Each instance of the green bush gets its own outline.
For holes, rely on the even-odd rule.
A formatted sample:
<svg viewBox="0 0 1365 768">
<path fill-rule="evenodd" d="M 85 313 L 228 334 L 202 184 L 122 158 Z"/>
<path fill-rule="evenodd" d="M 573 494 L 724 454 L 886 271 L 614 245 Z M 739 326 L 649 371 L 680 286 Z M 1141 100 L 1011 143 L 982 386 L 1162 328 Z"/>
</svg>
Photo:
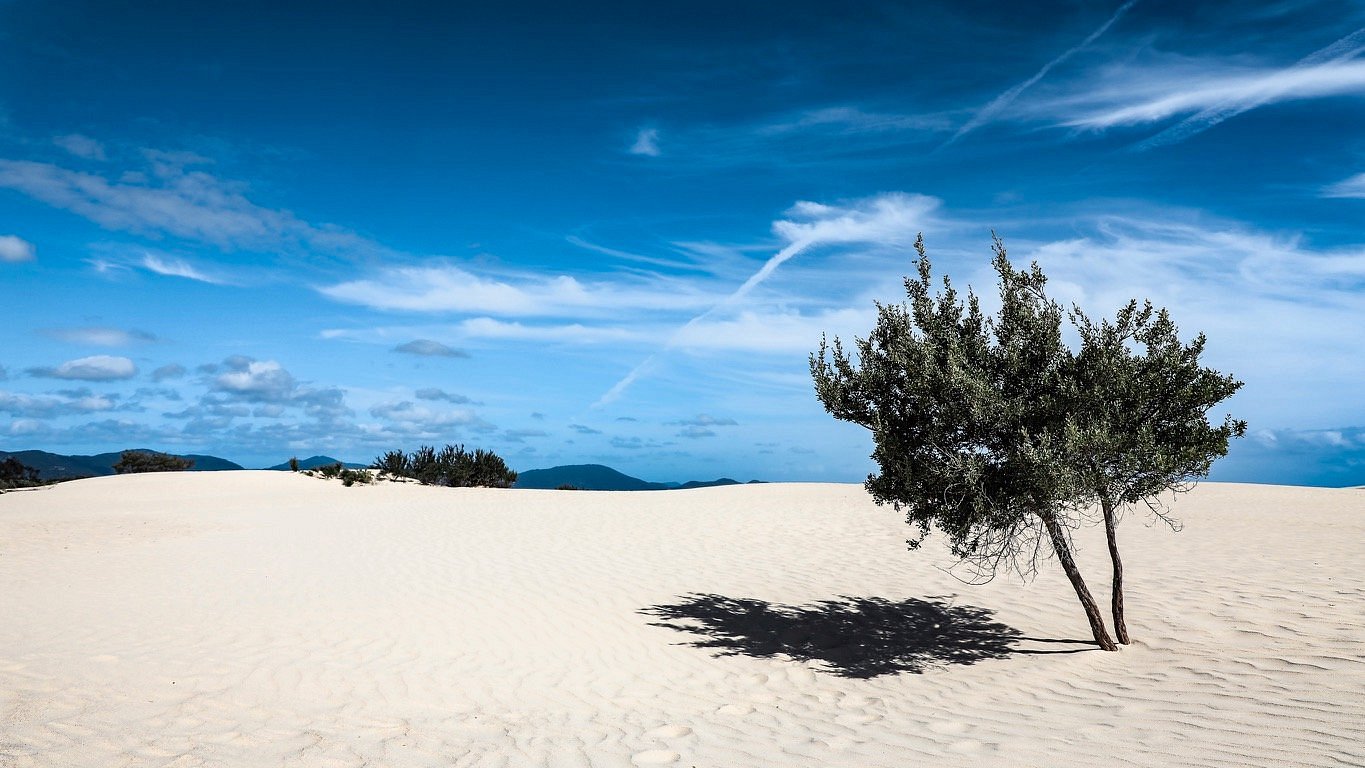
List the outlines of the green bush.
<svg viewBox="0 0 1365 768">
<path fill-rule="evenodd" d="M 0 462 L 0 489 L 9 489 L 39 486 L 45 484 L 41 480 L 37 469 L 25 465 L 13 456 L 9 456 Z"/>
<path fill-rule="evenodd" d="M 115 463 L 112 468 L 118 474 L 183 471 L 191 469 L 194 464 L 194 460 L 168 454 L 152 451 L 123 451 L 119 462 Z"/>
<path fill-rule="evenodd" d="M 377 458 L 372 464 L 373 468 L 396 477 L 407 477 L 427 485 L 439 485 L 451 487 L 481 487 L 508 488 L 516 481 L 517 473 L 509 469 L 503 459 L 493 452 L 482 449 L 466 450 L 463 445 L 447 445 L 439 450 L 431 446 L 421 446 L 409 456 L 400 451 L 390 451 Z"/>
</svg>

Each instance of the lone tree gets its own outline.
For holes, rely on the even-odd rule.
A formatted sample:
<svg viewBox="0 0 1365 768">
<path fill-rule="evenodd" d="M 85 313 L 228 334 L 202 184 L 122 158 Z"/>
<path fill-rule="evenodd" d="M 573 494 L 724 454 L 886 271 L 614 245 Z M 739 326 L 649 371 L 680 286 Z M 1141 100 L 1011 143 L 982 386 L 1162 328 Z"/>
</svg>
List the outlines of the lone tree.
<svg viewBox="0 0 1365 768">
<path fill-rule="evenodd" d="M 151 451 L 133 450 L 121 452 L 119 461 L 112 467 L 117 474 L 182 471 L 191 469 L 195 463 L 192 459 Z"/>
<path fill-rule="evenodd" d="M 878 504 L 891 503 L 919 533 L 907 543 L 916 549 L 934 527 L 946 533 L 952 553 L 988 577 L 1004 564 L 1030 575 L 1045 545 L 1055 554 L 1085 611 L 1095 642 L 1107 651 L 1117 648 L 1072 555 L 1069 531 L 1086 522 L 1085 508 L 1098 497 L 1097 474 L 1086 472 L 1082 457 L 1139 445 L 1116 440 L 1119 422 L 1103 417 L 1104 393 L 1092 388 L 1101 369 L 1066 347 L 1061 335 L 1062 308 L 1044 294 L 1046 278 L 1036 263 L 1026 272 L 1013 268 L 998 237 L 993 246 L 1002 307 L 987 319 L 970 289 L 964 301 L 945 276 L 941 291 L 933 295 L 931 267 L 921 238 L 915 242 L 917 278 L 906 278 L 907 303 L 878 306 L 878 322 L 866 339 L 855 338 L 856 361 L 835 338 L 832 351 L 824 341 L 809 361 L 817 395 L 831 415 L 871 429 L 880 473 L 870 475 L 865 486 Z M 1201 449 L 1182 449 L 1183 431 L 1197 421 L 1206 424 L 1200 398 L 1151 416 L 1165 421 L 1148 429 L 1171 450 L 1193 456 Z M 1170 365 L 1202 350 L 1202 339 L 1180 356 L 1148 355 L 1131 385 L 1139 410 L 1165 391 L 1153 385 L 1176 375 Z M 1127 460 L 1103 466 L 1138 467 L 1144 456 L 1134 447 Z"/>
</svg>

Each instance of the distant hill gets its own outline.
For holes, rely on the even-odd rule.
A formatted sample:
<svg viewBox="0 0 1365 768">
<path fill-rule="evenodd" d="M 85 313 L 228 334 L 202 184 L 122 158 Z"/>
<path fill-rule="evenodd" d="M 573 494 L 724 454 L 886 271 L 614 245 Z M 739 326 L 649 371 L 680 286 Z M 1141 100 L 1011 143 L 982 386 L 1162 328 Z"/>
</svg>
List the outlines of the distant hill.
<svg viewBox="0 0 1365 768">
<path fill-rule="evenodd" d="M 685 489 L 741 484 L 733 479 L 723 478 L 712 481 L 691 481 L 684 483 L 651 482 L 630 476 L 604 465 L 595 464 L 557 466 L 552 468 L 529 470 L 519 473 L 515 488 L 554 489 L 568 484 L 580 490 L 626 491 Z"/>
<path fill-rule="evenodd" d="M 368 468 L 369 464 L 361 464 L 341 461 L 332 457 L 320 455 L 316 455 L 305 459 L 300 459 L 298 463 L 301 470 L 315 469 L 319 467 L 341 463 L 345 468 L 358 469 Z M 289 461 L 265 468 L 269 470 L 282 470 L 287 471 L 291 469 Z"/>
<path fill-rule="evenodd" d="M 37 469 L 41 478 L 45 480 L 63 480 L 116 474 L 113 467 L 121 458 L 122 451 L 90 455 L 65 455 L 36 450 L 13 452 L 0 451 L 0 460 L 12 456 L 27 466 Z M 194 461 L 193 471 L 241 470 L 242 466 L 219 457 L 193 454 L 174 454 Z M 134 450 L 152 452 L 151 449 L 139 448 Z"/>
</svg>

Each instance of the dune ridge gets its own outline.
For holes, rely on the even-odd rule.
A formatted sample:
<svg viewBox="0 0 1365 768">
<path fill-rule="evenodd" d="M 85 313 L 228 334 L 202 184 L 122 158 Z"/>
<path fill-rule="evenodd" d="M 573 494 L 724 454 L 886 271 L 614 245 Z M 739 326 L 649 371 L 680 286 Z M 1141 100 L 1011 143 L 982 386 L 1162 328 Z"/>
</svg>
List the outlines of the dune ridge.
<svg viewBox="0 0 1365 768">
<path fill-rule="evenodd" d="M 857 485 L 774 484 L 649 493 L 450 489 L 394 484 L 351 487 L 283 472 L 236 471 L 95 478 L 0 498 L 0 739 L 0 766 L 535 766 L 1274 765 L 1339 766 L 1365 763 L 1365 495 L 1358 491 L 1206 483 L 1176 502 L 1181 534 L 1131 518 L 1119 529 L 1128 571 L 1129 624 L 1137 643 L 1115 654 L 1095 651 L 1073 594 L 1053 564 L 1029 585 L 1005 578 L 967 587 L 942 569 L 951 562 L 933 538 L 918 553 L 904 550 L 908 530 L 893 510 L 875 507 Z M 1080 534 L 1080 563 L 1099 600 L 1109 597 L 1102 530 Z"/>
</svg>

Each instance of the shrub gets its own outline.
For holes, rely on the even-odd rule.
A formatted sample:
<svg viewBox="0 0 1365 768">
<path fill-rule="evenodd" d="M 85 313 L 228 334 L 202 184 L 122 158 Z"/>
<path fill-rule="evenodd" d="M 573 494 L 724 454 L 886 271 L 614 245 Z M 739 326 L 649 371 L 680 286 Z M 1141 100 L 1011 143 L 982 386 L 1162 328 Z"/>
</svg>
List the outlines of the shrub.
<svg viewBox="0 0 1365 768">
<path fill-rule="evenodd" d="M 37 469 L 25 465 L 13 456 L 9 456 L 0 462 L 0 489 L 9 489 L 31 487 L 42 485 Z"/>
<path fill-rule="evenodd" d="M 509 469 L 503 459 L 493 452 L 482 449 L 466 450 L 463 445 L 447 445 L 439 450 L 431 446 L 421 446 L 409 456 L 400 451 L 389 451 L 372 462 L 372 467 L 396 477 L 412 478 L 423 484 L 456 487 L 485 487 L 508 488 L 516 481 L 517 473 Z"/>
<path fill-rule="evenodd" d="M 183 471 L 191 469 L 194 464 L 193 460 L 160 452 L 135 450 L 122 452 L 120 460 L 111 467 L 118 474 Z"/>
<path fill-rule="evenodd" d="M 371 468 L 395 477 L 411 477 L 411 460 L 400 450 L 391 450 L 376 458 L 372 464 Z"/>
<path fill-rule="evenodd" d="M 292 472 L 300 472 L 300 465 L 297 457 L 292 457 L 289 459 L 288 466 Z"/>
<path fill-rule="evenodd" d="M 374 476 L 367 470 L 362 469 L 358 470 L 344 468 L 340 471 L 339 475 L 345 487 L 350 487 L 358 482 L 362 484 L 369 484 L 373 482 Z"/>
<path fill-rule="evenodd" d="M 581 489 L 576 486 L 572 484 L 567 483 L 557 486 L 555 490 L 568 491 L 576 491 Z"/>
</svg>

